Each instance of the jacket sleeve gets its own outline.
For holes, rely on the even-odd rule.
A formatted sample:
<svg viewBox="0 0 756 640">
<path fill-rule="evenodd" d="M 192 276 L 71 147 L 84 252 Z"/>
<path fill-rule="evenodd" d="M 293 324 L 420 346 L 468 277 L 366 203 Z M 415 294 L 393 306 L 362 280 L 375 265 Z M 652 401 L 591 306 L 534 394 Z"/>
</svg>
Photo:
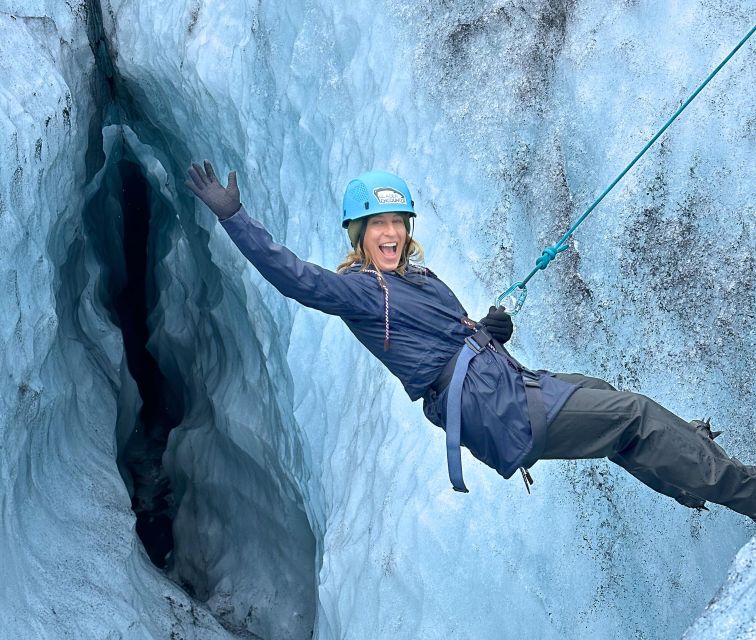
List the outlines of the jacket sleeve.
<svg viewBox="0 0 756 640">
<path fill-rule="evenodd" d="M 376 283 L 366 274 L 339 274 L 300 259 L 286 247 L 273 241 L 268 231 L 257 221 L 249 217 L 243 206 L 237 212 L 220 223 L 241 252 L 256 268 L 264 278 L 282 294 L 304 305 L 329 314 L 350 318 L 357 318 L 380 311 L 382 297 Z"/>
</svg>

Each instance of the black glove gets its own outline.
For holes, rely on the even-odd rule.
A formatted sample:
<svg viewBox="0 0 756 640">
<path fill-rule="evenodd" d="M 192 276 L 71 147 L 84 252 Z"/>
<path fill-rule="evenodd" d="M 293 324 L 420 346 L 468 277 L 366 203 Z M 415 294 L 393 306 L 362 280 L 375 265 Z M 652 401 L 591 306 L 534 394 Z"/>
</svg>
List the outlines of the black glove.
<svg viewBox="0 0 756 640">
<path fill-rule="evenodd" d="M 488 313 L 480 322 L 492 337 L 502 344 L 506 343 L 511 337 L 513 330 L 513 325 L 511 317 L 506 311 L 504 307 L 498 307 L 491 306 Z"/>
<path fill-rule="evenodd" d="M 215 215 L 221 220 L 228 218 L 239 210 L 241 206 L 239 190 L 237 186 L 236 171 L 230 171 L 228 178 L 228 187 L 223 187 L 217 180 L 211 162 L 204 160 L 204 170 L 197 164 L 193 162 L 188 172 L 191 181 L 186 181 L 185 185 L 212 210 Z"/>
</svg>

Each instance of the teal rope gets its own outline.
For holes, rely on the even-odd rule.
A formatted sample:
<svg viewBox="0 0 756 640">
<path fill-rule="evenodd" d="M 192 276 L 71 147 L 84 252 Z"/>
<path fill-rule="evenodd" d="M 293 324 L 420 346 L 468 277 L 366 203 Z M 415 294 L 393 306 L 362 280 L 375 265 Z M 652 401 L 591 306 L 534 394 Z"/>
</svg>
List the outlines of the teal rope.
<svg viewBox="0 0 756 640">
<path fill-rule="evenodd" d="M 677 110 L 634 158 L 593 203 L 578 219 L 569 229 L 556 244 L 546 248 L 536 262 L 536 266 L 524 280 L 516 283 L 498 297 L 496 301 L 496 307 L 507 296 L 514 292 L 518 288 L 522 290 L 518 298 L 517 304 L 512 314 L 516 313 L 523 306 L 527 293 L 526 284 L 538 271 L 546 269 L 557 256 L 568 248 L 566 242 L 577 228 L 645 153 L 692 101 L 709 82 L 726 64 L 756 30 L 754 25 L 747 34 Z"/>
</svg>

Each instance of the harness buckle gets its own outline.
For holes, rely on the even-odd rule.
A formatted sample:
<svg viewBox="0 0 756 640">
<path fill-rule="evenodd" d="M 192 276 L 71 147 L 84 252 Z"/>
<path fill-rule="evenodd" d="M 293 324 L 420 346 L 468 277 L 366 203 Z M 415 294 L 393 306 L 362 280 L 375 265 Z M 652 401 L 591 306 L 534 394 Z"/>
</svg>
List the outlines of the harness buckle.
<svg viewBox="0 0 756 640">
<path fill-rule="evenodd" d="M 479 331 L 465 338 L 465 343 L 476 355 L 483 351 L 491 341 L 491 336 L 484 330 L 479 330 Z"/>
</svg>

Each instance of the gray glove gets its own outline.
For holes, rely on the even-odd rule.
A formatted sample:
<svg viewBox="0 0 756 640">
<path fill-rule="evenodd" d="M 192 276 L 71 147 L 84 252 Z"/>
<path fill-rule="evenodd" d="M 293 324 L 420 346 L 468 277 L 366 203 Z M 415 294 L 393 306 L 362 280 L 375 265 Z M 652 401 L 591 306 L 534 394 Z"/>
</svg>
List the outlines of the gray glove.
<svg viewBox="0 0 756 640">
<path fill-rule="evenodd" d="M 187 172 L 192 181 L 187 180 L 185 184 L 193 193 L 207 205 L 220 220 L 224 220 L 238 211 L 241 207 L 240 194 L 237 184 L 236 171 L 230 171 L 228 178 L 228 187 L 223 187 L 217 180 L 211 162 L 204 160 L 204 169 L 194 162 Z"/>
</svg>

